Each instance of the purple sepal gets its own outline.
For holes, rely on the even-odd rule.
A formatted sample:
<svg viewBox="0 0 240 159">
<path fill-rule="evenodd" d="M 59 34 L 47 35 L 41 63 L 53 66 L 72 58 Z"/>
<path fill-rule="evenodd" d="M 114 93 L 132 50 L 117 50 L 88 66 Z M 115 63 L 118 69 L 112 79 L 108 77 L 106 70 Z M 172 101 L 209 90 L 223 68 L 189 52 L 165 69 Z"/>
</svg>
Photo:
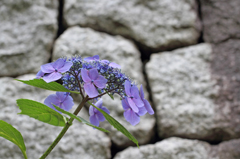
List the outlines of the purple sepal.
<svg viewBox="0 0 240 159">
<path fill-rule="evenodd" d="M 130 81 L 125 81 L 125 86 L 124 84 L 125 90 L 125 94 L 126 92 L 127 97 L 126 97 L 130 106 L 135 113 L 138 113 L 139 109 L 137 109 L 144 106 L 144 104 L 142 100 L 139 95 L 139 92 L 137 86 L 133 85 L 131 85 Z"/>
<path fill-rule="evenodd" d="M 62 92 L 56 92 L 56 94 L 52 94 L 47 97 L 44 102 L 44 104 L 58 112 L 60 113 L 62 112 L 57 111 L 55 107 L 54 108 L 53 104 L 57 106 L 66 111 L 68 111 L 72 108 L 74 104 L 73 99 L 69 94 L 70 93 Z"/>
<path fill-rule="evenodd" d="M 93 61 L 98 61 L 99 59 L 99 55 L 95 55 L 91 57 L 84 58 L 84 61 L 88 62 Z"/>
<path fill-rule="evenodd" d="M 144 98 L 144 94 L 142 84 L 140 87 L 140 96 L 144 104 L 145 109 L 146 109 L 149 114 L 152 115 L 154 114 L 154 111 L 151 106 L 149 102 L 145 99 Z"/>
<path fill-rule="evenodd" d="M 122 100 L 122 104 L 124 111 L 124 116 L 127 121 L 132 125 L 134 126 L 140 122 L 140 118 L 139 114 L 134 112 L 130 106 L 128 102 L 127 98 L 126 98 Z M 142 114 L 141 115 L 145 112 L 142 112 L 145 110 L 143 110 L 138 111 Z"/>
<path fill-rule="evenodd" d="M 97 96 L 98 94 L 97 88 L 98 88 L 102 89 L 106 87 L 107 80 L 103 77 L 104 76 L 99 75 L 98 70 L 95 68 L 89 70 L 83 69 L 81 71 L 81 75 L 84 82 L 84 89 L 87 94 L 90 98 L 93 98 Z"/>
<path fill-rule="evenodd" d="M 108 65 L 114 68 L 118 68 L 119 70 L 121 67 L 121 66 L 113 62 L 112 62 Z"/>
<path fill-rule="evenodd" d="M 66 60 L 64 59 L 59 59 L 55 61 L 55 62 L 42 65 L 41 67 L 41 71 L 44 73 L 46 73 L 48 74 L 43 76 L 43 80 L 47 82 L 47 83 L 58 80 L 59 79 L 63 76 L 62 75 L 61 73 L 65 73 L 66 72 L 70 69 L 73 64 L 72 62 L 66 62 Z"/>
<path fill-rule="evenodd" d="M 43 77 L 45 73 L 40 70 L 36 75 L 36 79 L 39 79 Z"/>
<path fill-rule="evenodd" d="M 105 118 L 102 113 L 92 106 L 90 106 L 89 110 L 90 118 L 89 116 L 90 123 L 91 123 L 96 126 L 99 126 L 99 122 L 105 121 Z M 110 112 L 107 108 L 102 106 L 102 99 L 101 99 L 95 103 L 95 107 L 96 106 L 104 111 L 109 114 L 110 114 Z"/>
</svg>

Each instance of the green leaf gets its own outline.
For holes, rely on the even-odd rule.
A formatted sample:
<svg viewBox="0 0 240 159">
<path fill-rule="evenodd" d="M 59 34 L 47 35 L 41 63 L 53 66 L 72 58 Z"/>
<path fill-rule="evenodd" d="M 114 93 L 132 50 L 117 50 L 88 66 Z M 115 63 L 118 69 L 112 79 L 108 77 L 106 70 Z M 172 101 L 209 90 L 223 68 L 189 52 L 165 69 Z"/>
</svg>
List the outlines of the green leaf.
<svg viewBox="0 0 240 159">
<path fill-rule="evenodd" d="M 137 139 L 130 133 L 127 130 L 124 126 L 123 126 L 116 120 L 104 111 L 101 109 L 97 107 L 93 104 L 91 102 L 87 102 L 94 107 L 103 114 L 107 121 L 115 128 L 119 131 L 121 132 L 132 141 L 139 147 Z"/>
<path fill-rule="evenodd" d="M 18 99 L 17 101 L 17 105 L 18 105 L 21 111 L 19 114 L 23 114 L 36 119 L 43 122 L 47 123 L 51 125 L 58 126 L 64 126 L 68 119 L 56 111 L 43 104 L 32 100 L 26 99 Z"/>
<path fill-rule="evenodd" d="M 59 111 L 77 120 L 80 122 L 92 127 L 93 127 L 101 131 L 105 132 L 109 132 L 109 131 L 103 128 L 98 127 L 94 125 L 82 118 L 73 114 L 62 109 L 54 105 L 55 108 Z"/>
<path fill-rule="evenodd" d="M 26 149 L 23 138 L 20 132 L 11 125 L 6 122 L 2 120 L 0 120 L 0 136 L 12 142 L 18 146 L 21 150 L 23 154 L 25 159 L 27 159 L 26 150 Z"/>
<path fill-rule="evenodd" d="M 67 92 L 79 94 L 81 93 L 75 91 L 71 91 L 65 88 L 65 87 L 60 84 L 56 82 L 53 82 L 47 83 L 42 79 L 37 79 L 29 80 L 23 81 L 25 80 L 14 79 L 21 82 L 22 82 L 26 84 L 40 88 L 53 91 L 63 92 Z"/>
<path fill-rule="evenodd" d="M 114 98 L 112 94 L 108 93 L 107 94 L 112 98 L 110 99 L 114 100 Z"/>
</svg>

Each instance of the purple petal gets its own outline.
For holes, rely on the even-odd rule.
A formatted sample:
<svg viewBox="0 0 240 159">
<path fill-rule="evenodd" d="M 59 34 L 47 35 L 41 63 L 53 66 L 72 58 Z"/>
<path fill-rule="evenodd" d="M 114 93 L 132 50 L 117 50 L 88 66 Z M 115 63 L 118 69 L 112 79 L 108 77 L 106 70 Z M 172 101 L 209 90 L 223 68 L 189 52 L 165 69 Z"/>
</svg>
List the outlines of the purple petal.
<svg viewBox="0 0 240 159">
<path fill-rule="evenodd" d="M 130 109 L 128 111 L 127 109 L 124 113 L 124 116 L 127 121 L 132 125 L 134 126 L 140 122 L 140 117 Z"/>
<path fill-rule="evenodd" d="M 36 75 L 36 79 L 39 79 L 44 76 L 45 73 L 40 70 Z"/>
<path fill-rule="evenodd" d="M 131 98 L 127 97 L 127 98 L 129 105 L 134 112 L 137 113 L 139 112 L 139 110 L 135 103 L 134 102 Z"/>
<path fill-rule="evenodd" d="M 140 87 L 140 96 L 143 100 L 144 98 L 144 93 L 142 85 Z"/>
<path fill-rule="evenodd" d="M 50 95 L 44 100 L 44 104 L 53 109 L 56 110 L 54 106 L 53 107 L 52 103 L 57 106 L 60 106 L 60 102 L 56 94 L 52 94 Z"/>
<path fill-rule="evenodd" d="M 91 83 L 85 83 L 84 85 L 84 89 L 87 94 L 90 98 L 96 97 L 98 94 L 98 92 L 94 85 Z"/>
<path fill-rule="evenodd" d="M 130 90 L 131 91 L 131 95 L 135 98 L 140 98 L 139 93 L 137 86 L 133 85 Z"/>
<path fill-rule="evenodd" d="M 94 55 L 93 57 L 95 60 L 99 60 L 99 55 Z"/>
<path fill-rule="evenodd" d="M 94 69 L 90 69 L 88 73 L 89 76 L 91 80 L 96 80 L 98 77 L 99 76 L 98 71 L 96 68 L 92 68 Z"/>
<path fill-rule="evenodd" d="M 131 90 L 130 92 L 131 87 L 131 83 L 130 82 L 126 80 L 125 83 L 125 87 L 124 85 L 125 89 L 125 93 L 129 96 L 131 96 Z"/>
<path fill-rule="evenodd" d="M 100 108 L 108 114 L 110 114 L 110 112 L 106 107 L 102 107 Z"/>
<path fill-rule="evenodd" d="M 59 101 L 62 101 L 63 102 L 66 97 L 66 92 L 56 92 L 57 98 L 58 96 Z"/>
<path fill-rule="evenodd" d="M 146 109 L 149 114 L 152 115 L 154 114 L 154 111 L 151 106 L 149 102 L 145 99 L 143 101 Z"/>
<path fill-rule="evenodd" d="M 65 62 L 64 66 L 58 69 L 59 72 L 63 73 L 69 71 L 69 70 L 73 64 L 72 62 Z"/>
<path fill-rule="evenodd" d="M 98 112 L 94 115 L 97 116 L 98 120 L 102 122 L 105 121 L 105 118 L 103 114 L 99 111 L 96 111 Z"/>
<path fill-rule="evenodd" d="M 92 116 L 94 115 L 94 109 L 97 109 L 92 106 L 90 106 L 89 109 L 89 115 Z"/>
<path fill-rule="evenodd" d="M 100 108 L 102 107 L 102 103 L 103 103 L 102 99 L 98 100 L 95 104 L 95 107 L 96 105 L 99 109 Z"/>
<path fill-rule="evenodd" d="M 98 61 L 99 59 L 99 55 L 93 55 L 95 56 L 85 58 L 83 59 L 87 62 L 94 61 L 94 60 Z"/>
<path fill-rule="evenodd" d="M 62 105 L 63 106 L 62 110 L 63 109 L 67 111 L 69 111 L 74 105 L 73 99 L 69 94 L 65 99 Z"/>
<path fill-rule="evenodd" d="M 81 70 L 81 75 L 84 82 L 90 82 L 91 80 L 88 75 L 88 70 L 84 69 Z"/>
<path fill-rule="evenodd" d="M 108 65 L 114 68 L 118 68 L 119 70 L 121 67 L 121 66 L 113 62 L 112 62 Z"/>
<path fill-rule="evenodd" d="M 126 110 L 130 108 L 129 104 L 127 100 L 127 98 L 123 98 L 125 99 L 122 99 L 122 105 L 124 110 Z"/>
<path fill-rule="evenodd" d="M 101 75 L 100 74 L 96 80 L 94 80 L 94 84 L 99 88 L 102 89 L 106 87 L 107 79 L 106 79 Z"/>
<path fill-rule="evenodd" d="M 140 116 L 142 116 L 146 114 L 147 112 L 146 108 L 145 107 L 141 107 L 140 106 L 139 111 L 137 114 Z"/>
<path fill-rule="evenodd" d="M 60 59 L 56 60 L 56 61 L 52 63 L 53 68 L 58 70 L 59 69 L 63 67 L 64 66 L 65 60 L 63 59 Z"/>
<path fill-rule="evenodd" d="M 83 59 L 85 60 L 83 61 L 89 62 L 95 59 L 92 57 L 88 57 Z"/>
<path fill-rule="evenodd" d="M 144 105 L 144 104 L 140 97 L 136 99 L 137 98 L 134 98 L 132 99 L 137 106 L 138 107 L 143 107 Z"/>
<path fill-rule="evenodd" d="M 43 77 L 43 80 L 48 83 L 54 81 L 55 81 L 61 78 L 62 76 L 63 75 L 57 72 L 53 72 Z"/>
<path fill-rule="evenodd" d="M 47 73 L 51 73 L 55 71 L 55 70 L 52 65 L 52 63 L 47 63 L 49 64 L 45 64 L 41 66 L 41 68 L 42 72 Z"/>
<path fill-rule="evenodd" d="M 96 126 L 99 126 L 99 121 L 97 117 L 97 116 L 94 115 L 89 117 L 90 123 Z"/>
</svg>

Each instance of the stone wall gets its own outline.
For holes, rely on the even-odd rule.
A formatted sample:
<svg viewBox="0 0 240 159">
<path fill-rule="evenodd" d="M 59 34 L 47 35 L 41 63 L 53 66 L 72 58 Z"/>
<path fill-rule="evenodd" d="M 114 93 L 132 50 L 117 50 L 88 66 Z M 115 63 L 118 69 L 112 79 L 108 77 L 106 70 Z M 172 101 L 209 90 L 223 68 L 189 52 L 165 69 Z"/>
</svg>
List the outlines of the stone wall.
<svg viewBox="0 0 240 159">
<path fill-rule="evenodd" d="M 0 0 L 0 119 L 10 123 L 22 133 L 26 146 L 29 158 L 39 158 L 62 129 L 42 123 L 23 115 L 17 115 L 20 111 L 16 105 L 16 99 L 23 98 L 31 99 L 41 102 L 52 92 L 42 90 L 25 85 L 13 80 L 14 78 L 23 79 L 33 79 L 41 65 L 55 60 L 60 57 L 78 54 L 84 57 L 98 54 L 100 58 L 109 60 L 121 65 L 123 71 L 138 83 L 143 85 L 147 96 L 155 111 L 153 116 L 147 115 L 143 117 L 138 125 L 132 126 L 123 119 L 123 111 L 120 100 L 112 100 L 107 97 L 104 98 L 104 105 L 111 111 L 111 115 L 127 128 L 138 140 L 140 145 L 139 149 L 123 135 L 110 126 L 106 121 L 100 125 L 112 132 L 106 134 L 76 122 L 73 125 L 48 158 L 57 159 L 126 159 L 138 158 L 144 159 L 240 159 L 240 66 L 240 19 L 239 0 L 222 1 L 210 0 L 133 0 L 129 1 L 119 0 L 27 0 Z M 0 137 L 0 158 L 9 159 L 19 159 L 23 158 L 18 146 Z M 88 120 L 88 110 L 82 110 L 81 115 Z"/>
</svg>

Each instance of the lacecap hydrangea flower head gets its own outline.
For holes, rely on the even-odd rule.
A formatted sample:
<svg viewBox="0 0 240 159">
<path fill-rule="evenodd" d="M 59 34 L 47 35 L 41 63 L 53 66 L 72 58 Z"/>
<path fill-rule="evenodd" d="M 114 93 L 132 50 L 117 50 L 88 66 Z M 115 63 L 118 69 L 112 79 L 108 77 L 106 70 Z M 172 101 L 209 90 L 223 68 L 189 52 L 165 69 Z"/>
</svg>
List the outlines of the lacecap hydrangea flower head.
<svg viewBox="0 0 240 159">
<path fill-rule="evenodd" d="M 80 56 L 76 56 L 69 59 L 65 58 L 61 58 L 51 63 L 46 64 L 41 66 L 41 70 L 37 74 L 37 79 L 41 78 L 47 83 L 59 80 L 60 78 L 62 81 L 62 85 L 66 88 L 72 91 L 79 91 L 83 99 L 87 101 L 95 99 L 93 100 L 97 101 L 95 105 L 104 111 L 109 114 L 109 110 L 103 106 L 103 102 L 101 97 L 106 94 L 111 96 L 115 94 L 119 95 L 122 100 L 122 104 L 124 111 L 124 117 L 130 124 L 135 125 L 140 122 L 140 116 L 144 115 L 148 113 L 152 115 L 154 112 L 151 106 L 148 101 L 144 98 L 144 94 L 142 86 L 139 89 L 135 83 L 127 76 L 123 73 L 122 73 L 119 65 L 113 62 L 106 60 L 100 60 L 98 55 L 82 59 Z M 47 97 L 44 103 L 51 108 L 55 110 L 53 104 L 67 111 L 69 111 L 72 107 L 74 105 L 73 100 L 69 93 L 62 92 L 58 92 L 55 94 Z M 104 121 L 105 119 L 101 112 L 94 107 L 90 106 L 89 111 L 90 117 L 89 119 L 92 124 L 98 126 L 100 122 Z"/>
</svg>

